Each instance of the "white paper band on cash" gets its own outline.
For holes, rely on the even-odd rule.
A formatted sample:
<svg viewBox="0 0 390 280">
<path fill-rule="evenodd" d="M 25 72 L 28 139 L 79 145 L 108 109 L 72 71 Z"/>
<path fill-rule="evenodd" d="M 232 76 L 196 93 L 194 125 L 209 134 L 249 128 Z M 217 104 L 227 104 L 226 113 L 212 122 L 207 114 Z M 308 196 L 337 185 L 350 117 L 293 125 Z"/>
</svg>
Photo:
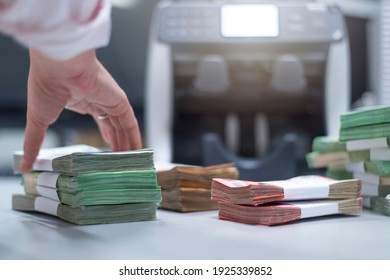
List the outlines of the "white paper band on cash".
<svg viewBox="0 0 390 280">
<path fill-rule="evenodd" d="M 86 153 L 91 152 L 100 152 L 101 150 L 91 146 L 85 145 L 71 145 L 73 146 L 69 146 L 47 149 L 41 149 L 33 165 L 33 170 L 38 170 L 53 171 L 53 168 L 52 163 L 54 159 L 62 156 L 69 155 L 73 153 L 80 152 Z"/>
<path fill-rule="evenodd" d="M 375 196 L 379 196 L 379 185 L 374 185 L 369 183 L 363 182 L 362 183 L 361 196 L 365 196 L 370 197 Z"/>
<path fill-rule="evenodd" d="M 310 177 L 304 176 L 306 177 L 296 177 L 292 179 L 284 181 L 275 181 L 269 182 L 283 188 L 284 194 L 284 200 L 314 199 L 315 198 L 327 198 L 329 195 L 329 185 L 333 182 L 327 178 L 319 182 L 318 176 L 313 176 L 313 179 L 311 181 Z"/>
<path fill-rule="evenodd" d="M 306 202 L 288 203 L 291 205 L 298 206 L 301 210 L 301 218 L 305 218 L 316 217 L 334 214 L 336 214 L 340 211 L 338 209 L 339 207 L 337 202 L 318 202 L 304 201 Z"/>
<path fill-rule="evenodd" d="M 46 197 L 52 199 L 56 201 L 60 201 L 57 193 L 57 189 L 55 188 L 53 188 L 42 186 L 37 185 L 36 188 L 37 191 L 41 196 Z"/>
<path fill-rule="evenodd" d="M 57 216 L 57 210 L 60 203 L 57 201 L 44 197 L 36 197 L 35 200 L 34 208 L 36 211 L 48 214 L 55 216 Z"/>
<path fill-rule="evenodd" d="M 43 172 L 38 175 L 37 184 L 38 185 L 52 188 L 56 188 L 57 182 L 57 180 L 60 175 L 59 173 L 53 172 Z"/>
<path fill-rule="evenodd" d="M 370 160 L 387 161 L 390 159 L 390 150 L 387 146 L 386 148 L 382 148 L 370 149 Z"/>
<path fill-rule="evenodd" d="M 348 151 L 352 151 L 368 149 L 379 148 L 384 148 L 388 147 L 388 140 L 385 136 L 381 138 L 366 139 L 347 141 L 346 144 L 346 150 Z"/>
<path fill-rule="evenodd" d="M 372 173 L 364 172 L 353 172 L 353 178 L 361 180 L 363 184 L 366 183 L 375 185 L 379 186 L 380 184 L 380 176 Z"/>
<path fill-rule="evenodd" d="M 113 152 L 105 151 L 107 152 L 97 153 L 94 155 L 99 156 L 116 155 L 125 155 L 132 154 L 130 155 L 137 154 L 141 154 L 145 152 L 144 150 L 132 150 L 130 151 L 125 151 Z M 93 152 L 92 150 L 91 152 Z"/>
<path fill-rule="evenodd" d="M 347 171 L 352 173 L 357 172 L 363 173 L 366 172 L 365 169 L 364 161 L 360 161 L 358 162 L 348 162 L 345 166 L 345 168 Z"/>
<path fill-rule="evenodd" d="M 40 170 L 53 171 L 52 160 L 53 159 L 41 159 L 37 158 L 33 164 L 33 170 Z"/>
</svg>

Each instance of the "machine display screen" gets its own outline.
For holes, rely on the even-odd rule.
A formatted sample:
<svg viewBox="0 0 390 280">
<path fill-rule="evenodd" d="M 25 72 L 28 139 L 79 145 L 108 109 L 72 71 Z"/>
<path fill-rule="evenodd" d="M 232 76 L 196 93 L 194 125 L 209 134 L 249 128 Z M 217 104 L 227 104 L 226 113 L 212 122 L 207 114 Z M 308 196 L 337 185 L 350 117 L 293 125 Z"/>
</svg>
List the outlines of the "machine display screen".
<svg viewBox="0 0 390 280">
<path fill-rule="evenodd" d="M 232 4 L 222 6 L 221 11 L 221 34 L 225 37 L 276 37 L 279 33 L 279 16 L 278 9 L 275 5 L 265 4 L 253 4 L 237 5 Z"/>
</svg>

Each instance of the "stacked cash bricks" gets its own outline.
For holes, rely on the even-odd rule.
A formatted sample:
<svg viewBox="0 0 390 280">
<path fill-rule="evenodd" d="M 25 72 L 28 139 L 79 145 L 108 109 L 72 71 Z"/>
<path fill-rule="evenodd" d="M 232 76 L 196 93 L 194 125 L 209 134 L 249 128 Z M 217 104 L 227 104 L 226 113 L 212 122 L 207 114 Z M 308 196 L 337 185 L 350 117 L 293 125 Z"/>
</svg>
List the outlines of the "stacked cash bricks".
<svg viewBox="0 0 390 280">
<path fill-rule="evenodd" d="M 63 147 L 41 150 L 31 172 L 22 173 L 22 183 L 25 194 L 17 194 L 13 196 L 12 200 L 14 210 L 41 212 L 56 216 L 66 221 L 77 224 L 91 224 L 114 223 L 152 220 L 156 218 L 157 205 L 161 200 L 161 190 L 157 183 L 157 177 L 153 159 L 153 150 L 147 149 L 124 152 L 105 152 L 90 146 L 80 145 Z M 14 168 L 16 173 L 20 173 L 19 164 L 24 152 L 18 150 L 14 155 Z"/>
</svg>

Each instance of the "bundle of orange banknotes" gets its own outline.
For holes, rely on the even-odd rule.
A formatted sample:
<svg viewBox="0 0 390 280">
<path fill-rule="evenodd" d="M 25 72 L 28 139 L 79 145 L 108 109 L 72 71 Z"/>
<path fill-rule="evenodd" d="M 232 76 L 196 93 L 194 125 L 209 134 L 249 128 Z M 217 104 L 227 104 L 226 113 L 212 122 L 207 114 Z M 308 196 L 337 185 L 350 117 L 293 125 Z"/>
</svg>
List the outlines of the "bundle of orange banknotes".
<svg viewBox="0 0 390 280">
<path fill-rule="evenodd" d="M 238 178 L 238 169 L 231 163 L 226 163 L 204 167 L 198 166 L 193 166 L 177 165 L 169 169 L 157 171 L 157 179 L 158 183 L 161 187 L 162 193 L 162 200 L 159 208 L 183 212 L 188 212 L 212 210 L 218 209 L 218 202 L 211 200 L 211 187 L 212 179 L 216 177 L 234 179 Z"/>
<path fill-rule="evenodd" d="M 292 178 L 287 180 L 260 182 L 255 182 L 222 178 L 213 178 L 211 188 L 211 199 L 219 203 L 219 218 L 249 224 L 272 225 L 282 224 L 306 218 L 340 214 L 357 215 L 362 212 L 361 187 L 361 181 L 356 179 L 338 180 L 316 175 L 309 175 Z"/>
</svg>

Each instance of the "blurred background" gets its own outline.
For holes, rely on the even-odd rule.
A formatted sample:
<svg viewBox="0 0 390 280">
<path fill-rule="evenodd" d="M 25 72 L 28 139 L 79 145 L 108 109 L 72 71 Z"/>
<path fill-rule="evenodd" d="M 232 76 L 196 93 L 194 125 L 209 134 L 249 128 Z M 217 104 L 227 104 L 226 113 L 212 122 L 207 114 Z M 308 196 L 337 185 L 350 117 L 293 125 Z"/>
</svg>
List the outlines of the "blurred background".
<svg viewBox="0 0 390 280">
<path fill-rule="evenodd" d="M 342 12 L 349 41 L 350 74 L 348 84 L 350 85 L 349 100 L 351 107 L 382 103 L 386 103 L 386 92 L 389 96 L 390 67 L 385 62 L 389 60 L 390 51 L 387 47 L 390 39 L 390 16 L 384 17 L 390 8 L 389 0 L 340 0 L 338 1 L 294 1 L 298 2 L 333 2 L 338 4 Z M 148 53 L 151 23 L 153 11 L 159 1 L 155 0 L 114 0 L 113 4 L 112 17 L 113 22 L 110 46 L 98 50 L 99 58 L 126 93 L 135 111 L 143 134 L 146 140 L 145 100 L 146 94 Z M 12 175 L 12 154 L 14 150 L 20 150 L 22 146 L 26 107 L 26 88 L 29 63 L 27 50 L 16 43 L 10 38 L 0 34 L 0 175 Z M 254 141 L 249 139 L 256 138 L 253 120 L 242 118 L 240 128 L 239 147 L 233 151 L 236 155 L 248 159 L 260 159 L 272 154 L 283 134 L 294 133 L 293 161 L 297 163 L 297 173 L 305 173 L 304 155 L 310 151 L 313 137 L 326 134 L 325 110 L 319 102 L 326 102 L 321 98 L 311 112 L 305 107 L 304 112 L 294 115 L 295 124 L 284 124 L 276 118 L 266 124 L 271 127 L 281 125 L 278 132 L 270 130 L 267 148 L 262 154 L 256 151 Z M 174 121 L 172 133 L 178 135 L 172 139 L 174 147 L 170 161 L 192 164 L 204 164 L 202 141 L 205 133 L 214 132 L 221 137 L 223 144 L 227 149 L 235 144 L 230 143 L 223 131 L 226 122 L 204 110 L 197 110 L 196 106 L 203 108 L 212 101 L 204 103 L 190 96 L 181 96 L 175 103 Z M 44 147 L 84 143 L 100 147 L 104 146 L 93 120 L 89 117 L 65 111 L 51 128 L 46 137 Z M 243 64 L 229 68 L 232 73 L 242 73 L 254 66 Z M 173 82 L 173 88 L 180 88 L 187 82 L 184 77 Z M 311 85 L 316 84 L 323 85 L 323 76 L 319 82 L 314 79 L 305 81 Z M 261 110 L 268 112 L 274 106 L 272 102 Z M 252 77 L 249 71 L 241 81 Z M 227 1 L 204 1 L 218 3 Z M 229 1 L 246 3 L 252 1 Z M 277 2 L 295 2 L 286 0 Z"/>
</svg>

